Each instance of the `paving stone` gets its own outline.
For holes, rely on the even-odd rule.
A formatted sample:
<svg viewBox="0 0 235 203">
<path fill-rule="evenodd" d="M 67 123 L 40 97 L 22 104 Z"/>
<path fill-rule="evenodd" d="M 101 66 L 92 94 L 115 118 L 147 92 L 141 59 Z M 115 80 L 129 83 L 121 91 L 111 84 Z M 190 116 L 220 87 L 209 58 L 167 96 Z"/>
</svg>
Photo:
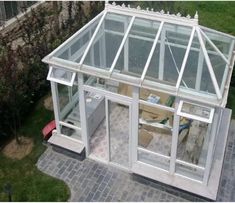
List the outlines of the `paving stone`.
<svg viewBox="0 0 235 203">
<path fill-rule="evenodd" d="M 48 147 L 38 160 L 37 167 L 42 171 L 54 177 L 60 178 L 66 182 L 70 188 L 71 194 L 69 201 L 85 201 L 89 202 L 94 201 L 104 201 L 108 202 L 115 201 L 142 201 L 146 202 L 169 201 L 195 201 L 193 202 L 202 201 L 209 201 L 209 200 L 183 191 L 167 185 L 136 175 L 130 174 L 114 167 L 102 164 L 89 159 L 86 159 L 82 161 L 79 160 L 55 151 L 50 147 Z M 235 134 L 233 131 L 228 137 L 226 151 L 220 184 L 217 197 L 217 201 L 235 201 Z"/>
</svg>

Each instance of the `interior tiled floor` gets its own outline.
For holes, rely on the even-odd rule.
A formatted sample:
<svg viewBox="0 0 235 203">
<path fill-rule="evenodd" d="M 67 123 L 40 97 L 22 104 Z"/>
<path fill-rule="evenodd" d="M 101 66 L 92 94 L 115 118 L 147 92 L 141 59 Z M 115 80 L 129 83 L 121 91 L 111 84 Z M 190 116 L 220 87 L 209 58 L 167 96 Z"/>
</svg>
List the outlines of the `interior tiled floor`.
<svg viewBox="0 0 235 203">
<path fill-rule="evenodd" d="M 109 119 L 110 125 L 110 149 L 111 161 L 115 163 L 118 163 L 126 167 L 128 167 L 129 159 L 129 149 L 128 145 L 129 141 L 129 108 L 115 103 L 111 103 L 110 108 L 110 121 Z M 106 119 L 104 119 L 97 129 L 93 135 L 90 140 L 90 144 L 91 154 L 102 160 L 108 160 L 108 143 L 106 131 Z"/>
</svg>

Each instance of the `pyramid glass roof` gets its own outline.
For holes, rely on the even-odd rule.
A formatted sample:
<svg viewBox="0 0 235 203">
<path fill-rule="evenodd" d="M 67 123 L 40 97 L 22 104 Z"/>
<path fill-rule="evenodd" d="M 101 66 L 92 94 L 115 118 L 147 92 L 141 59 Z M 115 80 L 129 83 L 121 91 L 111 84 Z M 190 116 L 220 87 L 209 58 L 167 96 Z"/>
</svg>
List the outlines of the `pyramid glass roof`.
<svg viewBox="0 0 235 203">
<path fill-rule="evenodd" d="M 104 10 L 76 33 L 45 58 L 43 61 L 55 67 L 61 67 L 76 72 L 81 72 L 101 77 L 108 78 L 138 86 L 165 91 L 173 94 L 191 98 L 194 94 L 203 101 L 206 97 L 212 103 L 221 103 L 227 99 L 227 94 L 234 62 L 234 37 L 230 35 L 207 28 L 199 25 L 197 12 L 193 18 L 189 16 L 183 17 L 179 14 L 173 15 L 163 11 L 157 12 L 147 9 L 142 11 L 140 7 L 134 8 L 125 5 L 119 6 L 114 4 L 106 4 Z"/>
</svg>

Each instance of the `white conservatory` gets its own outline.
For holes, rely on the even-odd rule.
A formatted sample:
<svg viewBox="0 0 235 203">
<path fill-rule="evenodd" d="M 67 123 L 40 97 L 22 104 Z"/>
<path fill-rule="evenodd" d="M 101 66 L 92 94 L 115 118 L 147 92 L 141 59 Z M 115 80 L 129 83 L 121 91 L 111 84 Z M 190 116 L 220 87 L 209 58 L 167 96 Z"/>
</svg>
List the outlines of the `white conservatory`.
<svg viewBox="0 0 235 203">
<path fill-rule="evenodd" d="M 234 37 L 199 25 L 197 12 L 193 18 L 189 16 L 183 17 L 179 14 L 173 15 L 163 11 L 155 12 L 151 9 L 132 8 L 124 5 L 106 4 L 104 10 L 51 53 L 42 60 L 49 65 L 48 79 L 51 83 L 56 129 L 48 142 L 78 153 L 85 151 L 86 157 L 121 168 L 130 172 L 144 176 L 211 199 L 216 199 L 222 167 L 231 114 L 231 110 L 225 108 L 227 101 L 228 93 L 235 57 Z"/>
</svg>

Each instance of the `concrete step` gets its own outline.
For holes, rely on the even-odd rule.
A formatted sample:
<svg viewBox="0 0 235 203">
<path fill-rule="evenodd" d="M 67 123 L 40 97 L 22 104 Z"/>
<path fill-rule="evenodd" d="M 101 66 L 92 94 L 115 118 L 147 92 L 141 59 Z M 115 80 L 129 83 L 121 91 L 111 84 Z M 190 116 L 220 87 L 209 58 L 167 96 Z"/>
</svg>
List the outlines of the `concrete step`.
<svg viewBox="0 0 235 203">
<path fill-rule="evenodd" d="M 64 154 L 82 161 L 83 160 L 85 159 L 85 146 L 79 141 L 71 139 L 71 138 L 54 133 L 53 134 L 48 141 L 48 143 L 52 145 L 54 151 Z"/>
</svg>

